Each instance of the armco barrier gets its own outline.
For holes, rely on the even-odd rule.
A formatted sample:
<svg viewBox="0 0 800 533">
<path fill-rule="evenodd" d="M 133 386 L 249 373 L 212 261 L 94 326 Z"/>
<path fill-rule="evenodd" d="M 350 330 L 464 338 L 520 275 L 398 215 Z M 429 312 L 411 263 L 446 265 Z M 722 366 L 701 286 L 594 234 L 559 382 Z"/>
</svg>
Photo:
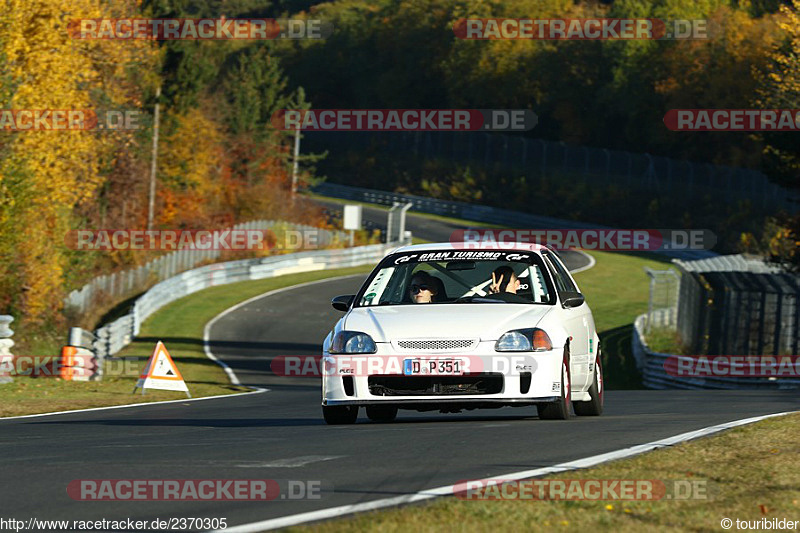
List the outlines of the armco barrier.
<svg viewBox="0 0 800 533">
<path fill-rule="evenodd" d="M 643 377 L 643 384 L 650 389 L 686 389 L 690 390 L 711 389 L 800 389 L 800 379 L 794 378 L 726 377 L 686 377 L 669 375 L 663 365 L 672 354 L 654 352 L 648 348 L 644 334 L 647 317 L 646 313 L 637 317 L 634 323 L 632 339 L 632 349 L 636 364 Z M 663 323 L 670 320 L 665 317 Z"/>
<path fill-rule="evenodd" d="M 593 229 L 611 230 L 612 228 L 605 226 L 555 218 L 461 202 L 440 200 L 412 195 L 327 183 L 322 183 L 313 188 L 314 193 L 326 196 L 362 202 L 389 205 L 396 203 L 411 203 L 415 211 L 461 218 L 466 220 L 487 223 L 516 228 Z M 656 252 L 669 257 L 687 260 L 701 259 L 716 256 L 716 253 L 706 250 L 660 250 Z"/>
<path fill-rule="evenodd" d="M 11 352 L 14 342 L 11 338 L 14 332 L 10 329 L 9 325 L 15 319 L 9 315 L 0 315 L 0 384 L 9 383 L 13 381 L 12 377 L 3 371 L 3 367 L 13 367 L 13 365 L 9 365 L 10 360 L 13 356 Z"/>
<path fill-rule="evenodd" d="M 79 289 L 71 291 L 65 300 L 65 306 L 82 314 L 97 305 L 98 298 L 105 296 L 114 301 L 131 296 L 141 291 L 142 287 L 154 281 L 162 281 L 199 264 L 220 258 L 221 250 L 201 249 L 181 249 L 163 255 L 139 267 L 97 277 Z M 335 243 L 347 242 L 347 234 L 342 231 L 326 230 L 306 225 L 270 220 L 254 220 L 232 226 L 232 230 L 269 230 L 277 232 L 288 231 L 315 231 L 319 246 L 325 248 Z"/>
<path fill-rule="evenodd" d="M 73 327 L 70 333 L 71 344 L 92 349 L 100 361 L 116 353 L 132 341 L 139 332 L 142 323 L 160 308 L 183 297 L 206 288 L 242 281 L 256 280 L 296 273 L 349 267 L 375 263 L 390 251 L 405 243 L 394 243 L 363 246 L 352 248 L 319 250 L 260 258 L 240 260 L 208 265 L 186 271 L 157 284 L 136 300 L 130 313 L 97 329 L 93 334 Z"/>
</svg>

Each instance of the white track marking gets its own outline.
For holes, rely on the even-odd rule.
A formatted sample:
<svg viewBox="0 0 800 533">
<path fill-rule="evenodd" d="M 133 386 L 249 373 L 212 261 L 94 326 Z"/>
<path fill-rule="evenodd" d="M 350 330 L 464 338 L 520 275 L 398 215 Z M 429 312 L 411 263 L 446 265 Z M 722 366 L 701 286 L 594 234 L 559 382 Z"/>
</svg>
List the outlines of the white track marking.
<svg viewBox="0 0 800 533">
<path fill-rule="evenodd" d="M 252 297 L 233 306 L 223 311 L 210 320 L 204 327 L 203 340 L 203 347 L 206 356 L 223 368 L 232 384 L 241 386 L 240 380 L 229 366 L 224 362 L 218 359 L 212 352 L 209 344 L 210 334 L 210 330 L 217 321 L 228 314 L 237 310 L 257 300 L 288 291 L 321 283 L 359 276 L 363 276 L 363 274 L 353 274 L 321 279 L 281 288 L 277 289 Z"/>
<path fill-rule="evenodd" d="M 675 445 L 680 443 L 714 434 L 722 431 L 774 417 L 800 412 L 796 411 L 765 415 L 719 424 L 644 444 L 542 468 L 515 472 L 484 479 L 483 482 L 500 479 L 510 481 L 525 479 L 595 466 L 603 463 L 631 457 L 650 451 Z M 415 493 L 361 503 L 329 508 L 235 526 L 224 529 L 225 533 L 249 533 L 265 531 L 311 522 L 330 519 L 356 513 L 403 505 L 446 496 L 453 496 L 456 489 L 455 484 L 429 489 Z"/>
<path fill-rule="evenodd" d="M 151 402 L 147 402 L 101 407 L 53 412 L 5 417 L 0 417 L 0 421 L 57 415 L 78 413 L 125 408 L 142 407 L 178 403 L 187 403 L 213 399 L 234 398 L 245 395 L 265 392 L 269 389 L 259 389 L 248 392 L 236 394 L 223 395 L 186 399 Z"/>
</svg>

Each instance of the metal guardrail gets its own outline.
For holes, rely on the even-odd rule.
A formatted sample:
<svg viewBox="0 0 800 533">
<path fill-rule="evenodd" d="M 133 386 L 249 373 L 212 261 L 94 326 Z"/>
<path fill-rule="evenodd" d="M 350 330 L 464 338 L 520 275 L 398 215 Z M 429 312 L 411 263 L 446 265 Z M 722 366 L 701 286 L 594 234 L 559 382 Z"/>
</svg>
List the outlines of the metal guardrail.
<svg viewBox="0 0 800 533">
<path fill-rule="evenodd" d="M 800 388 L 800 379 L 794 378 L 724 377 L 695 377 L 673 376 L 667 373 L 664 367 L 665 361 L 674 355 L 656 352 L 649 349 L 646 342 L 645 329 L 647 322 L 647 314 L 638 315 L 634 323 L 632 341 L 632 349 L 637 367 L 642 374 L 644 385 L 651 389 L 679 389 L 694 390 L 717 389 L 795 389 Z M 675 324 L 674 310 L 669 310 L 662 311 L 672 315 L 658 317 L 658 321 L 665 325 Z"/>
<path fill-rule="evenodd" d="M 71 308 L 81 314 L 97 305 L 99 297 L 116 301 L 123 297 L 131 297 L 151 282 L 164 280 L 204 262 L 219 258 L 222 252 L 218 250 L 182 249 L 161 256 L 140 267 L 97 277 L 79 289 L 71 291 L 65 300 L 65 307 Z M 327 247 L 336 242 L 347 242 L 345 232 L 326 230 L 306 225 L 270 220 L 256 220 L 232 226 L 232 230 L 247 230 L 298 231 L 312 230 L 316 233 L 318 246 Z"/>
<path fill-rule="evenodd" d="M 181 273 L 155 285 L 136 300 L 130 313 L 97 329 L 93 334 L 79 328 L 71 328 L 70 338 L 80 342 L 82 346 L 92 349 L 100 360 L 115 354 L 128 344 L 139 334 L 142 322 L 166 305 L 188 295 L 207 288 L 242 281 L 256 280 L 303 272 L 350 267 L 376 263 L 390 251 L 406 243 L 398 243 L 370 245 L 344 249 L 327 249 L 260 258 L 239 260 L 207 265 Z"/>
<path fill-rule="evenodd" d="M 455 201 L 447 201 L 405 194 L 327 183 L 322 183 L 312 189 L 315 193 L 331 197 L 391 206 L 397 203 L 411 203 L 413 211 L 449 216 L 477 222 L 481 222 L 517 228 L 589 229 L 613 230 L 612 227 L 555 218 Z M 669 257 L 686 260 L 703 259 L 719 255 L 707 250 L 660 250 L 656 252 Z"/>
<path fill-rule="evenodd" d="M 10 383 L 14 379 L 9 375 L 4 373 L 2 367 L 6 365 L 13 356 L 11 349 L 15 343 L 11 338 L 14 332 L 10 328 L 10 323 L 14 321 L 13 317 L 9 315 L 0 315 L 0 362 L 3 362 L 0 366 L 0 384 Z"/>
</svg>

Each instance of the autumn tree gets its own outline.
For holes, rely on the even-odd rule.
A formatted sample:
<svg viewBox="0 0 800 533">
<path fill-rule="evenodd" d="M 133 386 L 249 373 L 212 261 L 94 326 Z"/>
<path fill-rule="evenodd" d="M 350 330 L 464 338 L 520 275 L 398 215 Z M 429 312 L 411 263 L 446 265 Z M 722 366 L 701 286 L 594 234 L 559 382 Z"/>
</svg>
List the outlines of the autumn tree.
<svg viewBox="0 0 800 533">
<path fill-rule="evenodd" d="M 771 55 L 771 69 L 762 77 L 763 85 L 757 103 L 760 107 L 769 108 L 800 109 L 800 0 L 792 0 L 791 5 L 782 5 L 780 11 L 779 25 L 786 37 L 777 43 Z M 794 214 L 780 213 L 767 224 L 761 240 L 760 250 L 771 260 L 788 266 L 796 271 L 800 271 L 800 213 Z M 800 147 L 794 135 L 785 133 L 763 134 L 766 144 L 765 153 L 768 165 L 784 184 L 800 193 Z M 752 236 L 746 236 L 745 239 L 752 240 Z"/>
<path fill-rule="evenodd" d="M 792 0 L 792 6 L 785 5 L 781 6 L 778 24 L 784 34 L 784 38 L 776 42 L 770 56 L 771 61 L 770 68 L 761 78 L 762 86 L 755 103 L 760 107 L 794 109 L 800 108 L 800 0 Z M 765 154 L 770 169 L 779 176 L 785 184 L 800 189 L 800 146 L 794 136 L 783 133 L 763 134 L 766 143 Z"/>
<path fill-rule="evenodd" d="M 104 181 L 104 171 L 113 159 L 116 148 L 125 141 L 120 135 L 81 130 L 5 132 L 2 143 L 4 152 L 0 167 L 0 247 L 4 305 L 20 313 L 32 323 L 46 319 L 61 308 L 67 254 L 64 248 L 64 236 L 73 224 L 73 210 L 92 201 Z M 99 18 L 128 3 L 95 0 L 7 0 L 0 8 L 0 53 L 5 59 L 6 71 L 2 81 L 3 109 L 93 109 L 99 102 L 115 106 L 136 105 L 137 93 L 128 82 L 131 65 L 153 62 L 152 46 L 148 42 L 127 43 L 73 39 L 68 29 L 71 20 L 84 17 Z"/>
</svg>

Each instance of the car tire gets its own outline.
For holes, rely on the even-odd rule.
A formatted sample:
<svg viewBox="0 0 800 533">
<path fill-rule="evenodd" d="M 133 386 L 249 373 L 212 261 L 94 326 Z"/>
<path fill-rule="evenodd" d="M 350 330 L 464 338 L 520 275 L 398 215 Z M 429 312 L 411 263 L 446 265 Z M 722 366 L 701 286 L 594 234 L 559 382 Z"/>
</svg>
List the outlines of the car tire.
<svg viewBox="0 0 800 533">
<path fill-rule="evenodd" d="M 330 425 L 335 425 L 352 424 L 356 422 L 358 415 L 359 406 L 322 406 L 323 416 L 326 423 Z"/>
<path fill-rule="evenodd" d="M 576 415 L 581 416 L 598 416 L 602 414 L 604 402 L 604 387 L 602 371 L 601 354 L 598 348 L 595 364 L 595 369 L 592 384 L 588 392 L 592 398 L 588 401 L 574 402 L 574 410 Z"/>
<path fill-rule="evenodd" d="M 569 354 L 567 350 L 562 363 L 561 380 L 561 395 L 560 399 L 554 402 L 543 404 L 537 404 L 537 410 L 540 419 L 557 420 L 566 420 L 570 418 L 572 406 L 571 397 L 571 381 L 569 373 Z"/>
<path fill-rule="evenodd" d="M 375 422 L 385 423 L 394 421 L 397 416 L 398 410 L 397 406 L 385 405 L 370 405 L 366 407 L 366 414 L 369 419 Z"/>
</svg>

